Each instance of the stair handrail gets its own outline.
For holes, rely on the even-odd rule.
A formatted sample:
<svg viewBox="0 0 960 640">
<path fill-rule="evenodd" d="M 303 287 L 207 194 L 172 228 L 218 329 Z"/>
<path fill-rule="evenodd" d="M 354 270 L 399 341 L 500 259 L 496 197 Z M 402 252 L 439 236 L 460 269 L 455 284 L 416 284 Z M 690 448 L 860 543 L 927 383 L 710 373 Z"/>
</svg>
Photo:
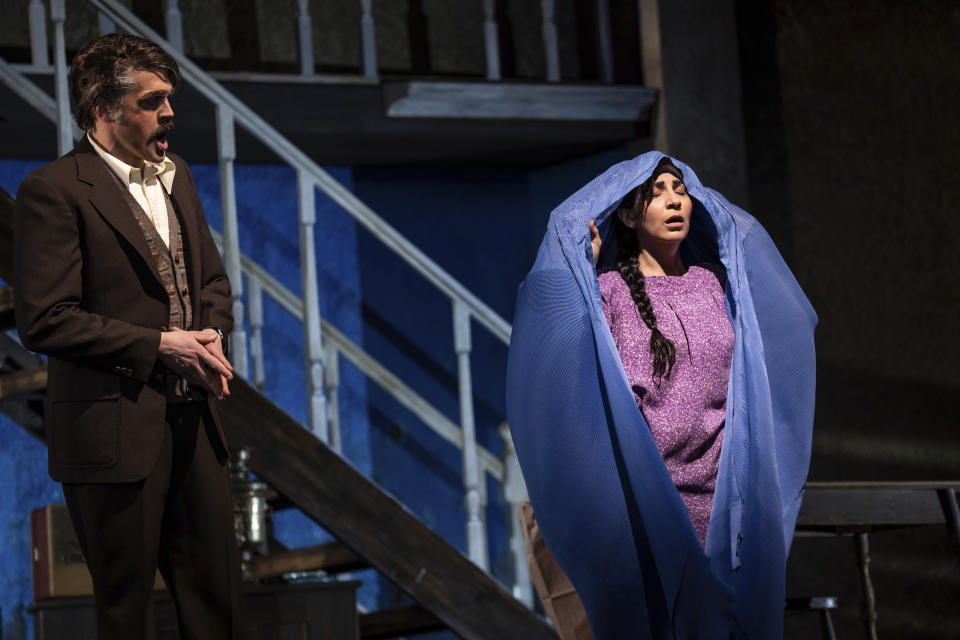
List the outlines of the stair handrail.
<svg viewBox="0 0 960 640">
<path fill-rule="evenodd" d="M 471 344 L 471 319 L 475 319 L 503 343 L 509 344 L 511 325 L 415 246 L 246 105 L 115 0 L 89 0 L 99 10 L 99 23 L 152 39 L 177 61 L 183 78 L 215 105 L 220 176 L 224 260 L 228 276 L 233 284 L 233 315 L 237 321 L 230 339 L 236 373 L 247 378 L 247 337 L 244 325 L 243 282 L 233 172 L 233 164 L 236 154 L 234 136 L 237 122 L 297 171 L 304 334 L 308 426 L 322 441 L 329 442 L 328 410 L 324 389 L 325 383 L 338 377 L 338 372 L 324 367 L 324 356 L 336 358 L 337 349 L 323 347 L 315 253 L 314 225 L 316 221 L 315 192 L 318 188 L 452 301 L 454 346 L 457 356 L 463 474 L 467 520 L 468 557 L 479 566 L 488 571 L 486 533 L 482 517 L 485 489 L 480 467 L 481 455 L 476 441 L 470 360 Z M 65 0 L 51 0 L 51 18 L 54 24 L 56 97 L 59 148 L 62 153 L 69 149 L 71 133 L 66 91 L 65 22 Z M 262 314 L 259 301 L 260 280 L 250 279 L 251 287 L 257 287 L 257 311 Z"/>
<path fill-rule="evenodd" d="M 166 50 L 179 65 L 183 78 L 187 80 L 205 97 L 213 103 L 223 105 L 233 112 L 236 122 L 295 169 L 307 172 L 317 187 L 360 223 L 372 234 L 417 271 L 450 299 L 466 305 L 471 315 L 503 343 L 509 345 L 511 325 L 491 308 L 401 234 L 255 112 L 138 18 L 116 0 L 88 0 L 93 5 L 106 14 L 121 28 L 131 33 L 136 33 L 155 42 Z"/>
<path fill-rule="evenodd" d="M 464 448 L 461 428 L 453 422 L 350 339 L 326 319 L 320 319 L 325 344 L 333 346 L 333 351 L 345 357 L 369 378 L 375 381 L 396 400 L 413 413 L 445 440 L 460 449 Z M 241 265 L 248 282 L 256 281 L 261 294 L 267 294 L 296 319 L 304 322 L 302 299 L 278 280 L 254 260 L 241 252 Z M 506 481 L 505 463 L 482 445 L 478 445 L 478 453 L 485 470 L 501 484 Z M 331 447 L 340 453 L 339 436 L 331 429 Z M 254 376 L 252 385 L 262 392 L 264 388 L 264 380 Z M 211 228 L 216 245 L 222 249 L 222 234 Z M 250 297 L 255 294 L 251 286 Z"/>
</svg>

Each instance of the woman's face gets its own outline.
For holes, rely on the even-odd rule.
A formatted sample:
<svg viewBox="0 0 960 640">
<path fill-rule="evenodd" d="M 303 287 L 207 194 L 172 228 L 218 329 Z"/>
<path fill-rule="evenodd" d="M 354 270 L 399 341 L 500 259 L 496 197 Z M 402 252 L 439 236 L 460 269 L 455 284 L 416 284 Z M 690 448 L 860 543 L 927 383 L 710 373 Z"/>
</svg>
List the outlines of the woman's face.
<svg viewBox="0 0 960 640">
<path fill-rule="evenodd" d="M 689 231 L 692 208 L 692 201 L 683 183 L 672 174 L 665 172 L 656 176 L 653 184 L 651 200 L 639 215 L 634 215 L 630 212 L 621 212 L 621 219 L 627 227 L 634 229 L 641 247 L 647 246 L 651 243 L 674 242 L 678 243 L 685 239 Z"/>
</svg>

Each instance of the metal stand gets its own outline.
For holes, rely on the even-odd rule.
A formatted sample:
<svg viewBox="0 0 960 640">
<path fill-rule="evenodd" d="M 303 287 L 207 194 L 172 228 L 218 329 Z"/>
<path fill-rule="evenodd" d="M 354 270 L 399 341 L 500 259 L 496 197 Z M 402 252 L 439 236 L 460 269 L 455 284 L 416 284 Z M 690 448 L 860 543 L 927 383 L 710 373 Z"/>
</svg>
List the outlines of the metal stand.
<svg viewBox="0 0 960 640">
<path fill-rule="evenodd" d="M 864 599 L 864 620 L 867 627 L 867 633 L 869 640 L 878 640 L 876 624 L 877 616 L 875 595 L 869 571 L 870 560 L 868 534 L 865 532 L 856 534 L 856 540 L 859 552 L 858 557 L 861 573 L 861 577 Z"/>
<path fill-rule="evenodd" d="M 788 598 L 786 602 L 786 611 L 819 611 L 822 635 L 828 640 L 837 640 L 830 611 L 838 607 L 837 597 L 828 597 L 794 598 Z"/>
</svg>

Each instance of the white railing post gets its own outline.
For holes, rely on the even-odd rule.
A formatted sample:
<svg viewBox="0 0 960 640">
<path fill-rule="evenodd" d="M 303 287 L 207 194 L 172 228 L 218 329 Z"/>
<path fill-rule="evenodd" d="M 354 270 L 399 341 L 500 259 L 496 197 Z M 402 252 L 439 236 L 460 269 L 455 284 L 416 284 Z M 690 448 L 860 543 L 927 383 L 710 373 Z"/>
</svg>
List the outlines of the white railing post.
<svg viewBox="0 0 960 640">
<path fill-rule="evenodd" d="M 42 0 L 31 0 L 28 9 L 28 16 L 30 37 L 31 55 L 31 61 L 34 66 L 49 66 L 49 60 L 46 21 L 46 13 L 44 4 Z"/>
<path fill-rule="evenodd" d="M 68 72 L 66 60 L 64 24 L 65 20 L 65 13 L 64 0 L 51 0 L 51 19 L 54 25 L 55 87 L 55 97 L 57 108 L 57 127 L 58 155 L 62 156 L 69 152 L 74 146 L 68 87 Z"/>
<path fill-rule="evenodd" d="M 612 41 L 609 0 L 597 0 L 596 5 L 597 14 L 598 38 L 602 81 L 606 83 L 612 83 L 614 79 Z"/>
<path fill-rule="evenodd" d="M 526 551 L 524 538 L 518 518 L 520 504 L 529 500 L 515 448 L 512 439 L 508 423 L 503 422 L 498 430 L 504 444 L 501 458 L 504 468 L 504 476 L 502 486 L 503 497 L 508 509 L 507 526 L 510 537 L 510 547 L 514 568 L 513 596 L 522 602 L 529 608 L 534 607 L 532 583 L 526 561 Z"/>
<path fill-rule="evenodd" d="M 301 75 L 312 75 L 315 73 L 312 34 L 312 23 L 309 11 L 309 0 L 298 0 L 298 7 L 297 26 L 299 50 L 300 68 Z"/>
<path fill-rule="evenodd" d="M 501 79 L 501 75 L 499 46 L 495 8 L 495 0 L 483 0 L 484 24 L 484 36 L 486 57 L 487 79 L 491 81 L 497 81 Z"/>
<path fill-rule="evenodd" d="M 235 373 L 244 379 L 248 378 L 247 348 L 242 296 L 243 292 L 243 281 L 239 240 L 233 163 L 236 157 L 234 115 L 230 108 L 218 103 L 215 107 L 222 218 L 224 261 L 232 292 L 232 312 L 235 324 L 230 336 L 230 354 Z"/>
<path fill-rule="evenodd" d="M 554 0 L 541 0 L 542 14 L 542 31 L 545 55 L 546 73 L 546 79 L 550 82 L 558 82 L 560 78 L 559 56 L 558 45 L 558 37 L 555 19 L 555 5 Z"/>
<path fill-rule="evenodd" d="M 165 24 L 166 28 L 166 39 L 178 52 L 183 53 L 183 41 L 182 16 L 178 6 L 178 0 L 166 0 Z"/>
<path fill-rule="evenodd" d="M 250 332 L 250 356 L 253 374 L 252 380 L 254 387 L 261 392 L 265 392 L 265 368 L 262 335 L 262 328 L 264 324 L 263 311 L 263 287 L 259 279 L 251 274 L 247 273 L 246 277 L 248 296 L 248 309 Z"/>
<path fill-rule="evenodd" d="M 99 35 L 104 35 L 116 32 L 116 24 L 111 18 L 102 11 L 98 11 L 98 29 Z"/>
<path fill-rule="evenodd" d="M 374 78 L 378 76 L 378 67 L 376 50 L 375 29 L 375 24 L 372 12 L 372 0 L 361 0 L 361 6 L 362 10 L 361 21 L 362 52 L 363 56 L 363 68 L 365 77 Z"/>
<path fill-rule="evenodd" d="M 453 303 L 453 322 L 455 348 L 458 364 L 459 398 L 462 438 L 463 480 L 465 489 L 466 529 L 468 556 L 475 564 L 484 570 L 488 570 L 486 535 L 481 513 L 482 503 L 480 492 L 481 475 L 476 440 L 470 363 L 471 341 L 470 317 L 469 310 L 463 302 L 455 299 Z"/>
<path fill-rule="evenodd" d="M 342 444 L 340 428 L 340 420 L 338 396 L 338 389 L 340 384 L 339 365 L 339 354 L 335 343 L 324 340 L 324 381 L 327 404 L 327 411 L 330 439 L 330 447 L 338 453 L 342 454 Z"/>
<path fill-rule="evenodd" d="M 297 175 L 298 193 L 301 272 L 301 280 L 303 291 L 303 315 L 307 408 L 307 419 L 309 427 L 314 434 L 325 443 L 329 443 L 326 407 L 323 384 L 323 356 L 319 305 L 318 278 L 315 254 L 314 224 L 316 219 L 315 198 L 315 182 L 308 172 L 298 168 Z"/>
</svg>

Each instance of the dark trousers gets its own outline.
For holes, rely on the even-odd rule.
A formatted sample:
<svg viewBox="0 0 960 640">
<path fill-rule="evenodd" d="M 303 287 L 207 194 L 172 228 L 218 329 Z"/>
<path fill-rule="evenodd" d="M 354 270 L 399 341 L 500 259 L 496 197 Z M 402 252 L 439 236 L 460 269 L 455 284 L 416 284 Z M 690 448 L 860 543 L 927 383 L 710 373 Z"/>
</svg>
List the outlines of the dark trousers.
<svg viewBox="0 0 960 640">
<path fill-rule="evenodd" d="M 63 484 L 63 489 L 69 511 L 93 580 L 99 640 L 154 640 L 156 633 L 153 617 L 152 594 L 155 576 L 158 567 L 175 603 L 182 640 L 233 640 L 246 637 L 240 617 L 241 593 L 239 555 L 233 529 L 232 503 L 226 467 L 217 460 L 210 441 L 217 436 L 206 402 L 167 405 L 165 432 L 158 463 L 142 482 L 115 484 Z"/>
</svg>

